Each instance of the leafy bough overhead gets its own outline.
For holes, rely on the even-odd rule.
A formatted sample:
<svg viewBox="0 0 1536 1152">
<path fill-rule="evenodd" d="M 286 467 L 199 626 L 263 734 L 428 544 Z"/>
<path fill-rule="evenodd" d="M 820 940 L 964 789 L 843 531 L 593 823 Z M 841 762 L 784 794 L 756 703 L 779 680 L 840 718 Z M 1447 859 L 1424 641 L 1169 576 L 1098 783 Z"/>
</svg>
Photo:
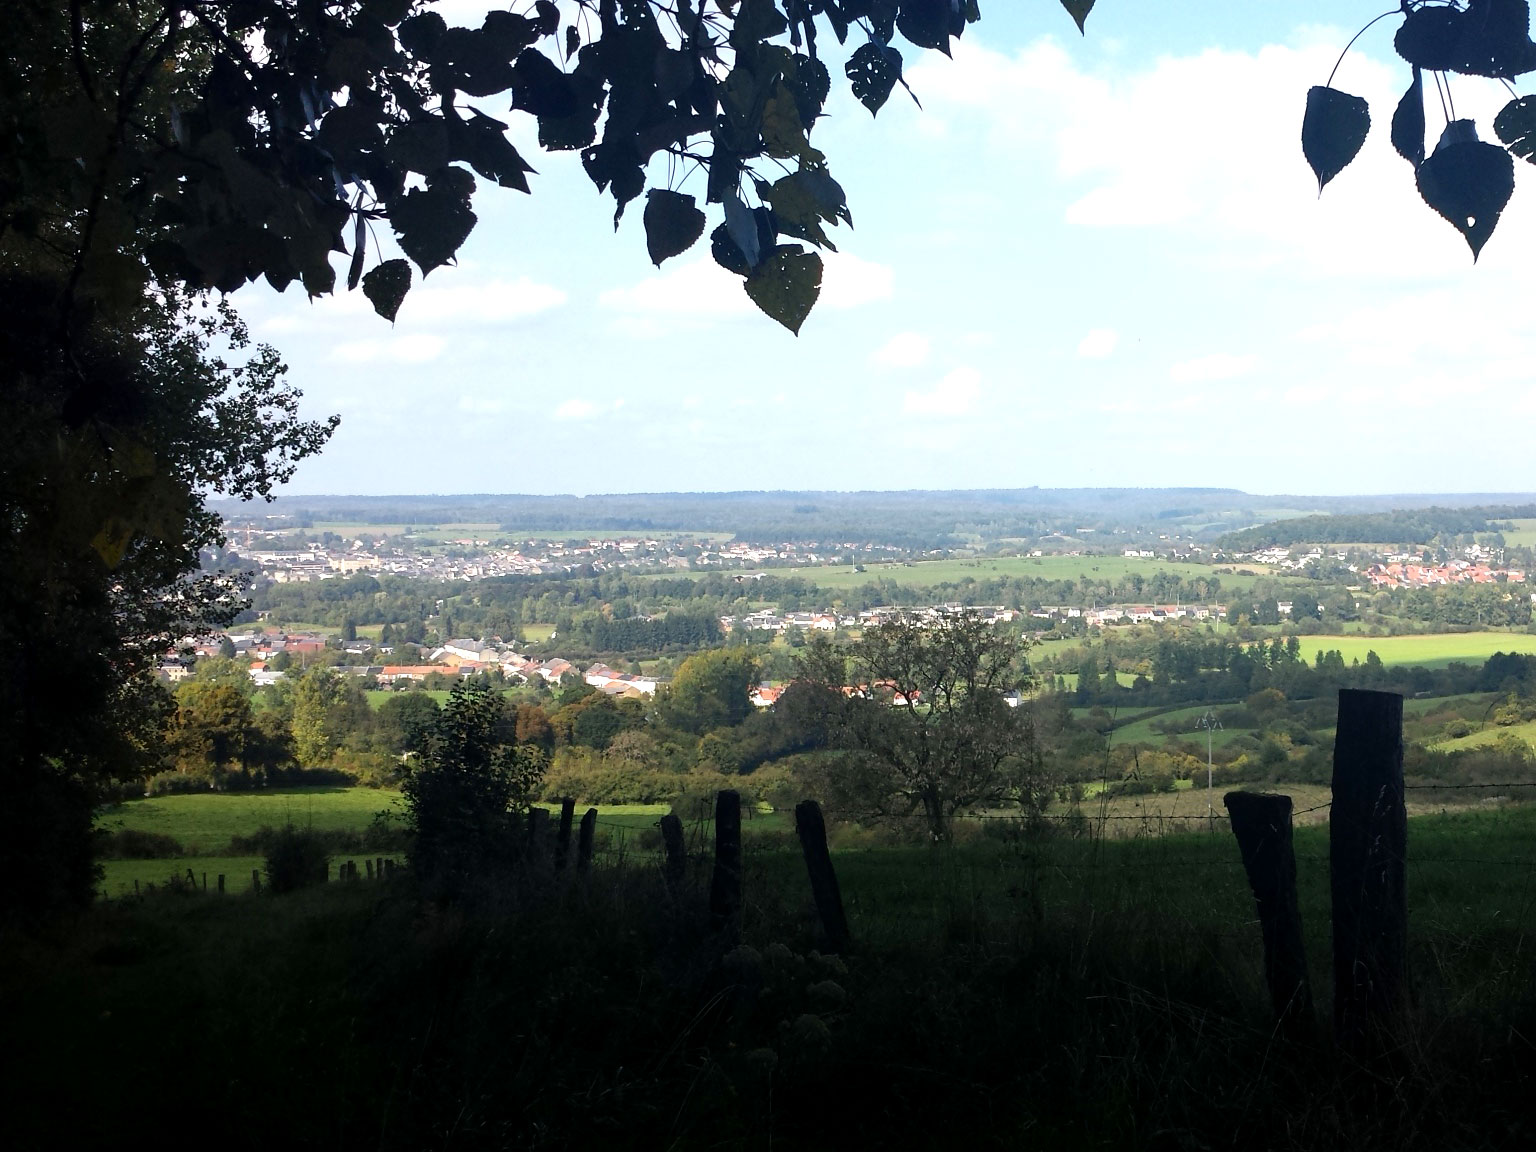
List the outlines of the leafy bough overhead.
<svg viewBox="0 0 1536 1152">
<path fill-rule="evenodd" d="M 563 0 L 518 0 L 472 27 L 454 27 L 421 0 L 14 0 L 11 64 L 0 97 L 0 234 L 41 262 L 64 260 L 75 304 L 131 306 L 151 281 L 228 292 L 257 279 L 319 295 L 338 287 L 332 255 L 346 256 L 345 287 L 362 289 L 379 314 L 393 320 L 415 279 L 453 260 L 476 224 L 477 179 L 527 193 L 535 170 L 506 135 L 511 115 L 533 117 L 542 150 L 576 152 L 589 179 L 615 201 L 615 225 L 642 194 L 648 252 L 658 264 L 689 249 L 707 233 L 714 259 L 740 276 L 752 301 L 794 331 L 816 302 L 829 228 L 852 220 L 843 191 L 810 136 L 831 92 L 832 77 L 820 49 L 829 33 L 850 52 L 844 71 L 856 99 L 876 113 L 903 79 L 899 42 L 943 52 L 979 14 L 978 0 Z M 384 259 L 377 242 L 384 225 L 405 257 Z M 647 189 L 649 165 L 665 156 L 666 186 Z M 1092 2 L 1063 0 L 1080 27 Z"/>
<path fill-rule="evenodd" d="M 1481 140 L 1473 120 L 1456 117 L 1451 88 L 1451 75 L 1486 77 L 1509 87 L 1512 79 L 1536 70 L 1536 43 L 1531 40 L 1529 0 L 1403 0 L 1393 46 L 1410 68 L 1411 81 L 1392 115 L 1390 133 L 1392 147 L 1413 166 L 1420 197 L 1463 235 L 1476 259 L 1491 235 L 1514 190 L 1514 157 L 1536 164 L 1536 96 L 1514 97 L 1495 117 L 1492 128 L 1501 145 Z M 1371 118 L 1365 101 L 1333 88 L 1331 75 L 1327 84 L 1309 90 L 1302 131 L 1303 152 L 1319 181 L 1319 191 L 1358 155 L 1368 133 Z M 1432 77 L 1445 123 L 1432 150 L 1426 151 L 1425 73 Z M 1373 20 L 1366 28 L 1399 12 L 1389 12 Z"/>
</svg>

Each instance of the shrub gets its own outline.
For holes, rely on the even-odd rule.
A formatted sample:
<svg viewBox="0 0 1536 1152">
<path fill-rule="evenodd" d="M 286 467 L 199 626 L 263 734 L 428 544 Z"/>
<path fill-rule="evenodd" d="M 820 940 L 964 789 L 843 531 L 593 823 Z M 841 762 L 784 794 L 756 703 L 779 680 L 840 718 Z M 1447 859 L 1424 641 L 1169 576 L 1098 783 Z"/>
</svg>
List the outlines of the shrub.
<svg viewBox="0 0 1536 1152">
<path fill-rule="evenodd" d="M 306 887 L 325 883 L 328 877 L 330 856 L 324 835 L 311 829 L 298 829 L 290 824 L 279 830 L 271 838 L 266 851 L 265 871 L 268 888 L 273 892 L 281 894 Z"/>
<path fill-rule="evenodd" d="M 101 859 L 164 859 L 173 858 L 186 854 L 183 845 L 175 838 L 166 834 L 130 829 L 122 829 L 99 837 L 97 857 Z"/>
<path fill-rule="evenodd" d="M 195 776 L 179 771 L 164 771 L 150 777 L 145 788 L 145 795 L 150 797 L 210 791 L 213 786 L 211 778 L 204 776 Z"/>
</svg>

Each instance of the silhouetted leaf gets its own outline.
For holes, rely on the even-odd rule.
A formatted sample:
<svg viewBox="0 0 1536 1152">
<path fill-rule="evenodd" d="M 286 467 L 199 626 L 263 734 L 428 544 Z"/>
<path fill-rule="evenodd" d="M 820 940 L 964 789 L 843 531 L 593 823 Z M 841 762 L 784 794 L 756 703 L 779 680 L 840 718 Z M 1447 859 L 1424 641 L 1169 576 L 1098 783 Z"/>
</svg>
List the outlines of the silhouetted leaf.
<svg viewBox="0 0 1536 1152">
<path fill-rule="evenodd" d="M 1394 37 L 1394 46 L 1401 57 L 1416 68 L 1433 71 L 1446 71 L 1451 69 L 1456 60 L 1462 34 L 1461 21 L 1463 13 L 1456 9 L 1444 6 L 1419 7 L 1408 14 Z"/>
<path fill-rule="evenodd" d="M 853 95 L 874 114 L 883 106 L 901 76 L 902 56 L 895 48 L 870 41 L 855 51 L 845 66 L 845 72 L 849 79 Z"/>
<path fill-rule="evenodd" d="M 1085 22 L 1094 5 L 1094 0 L 1061 0 L 1063 6 L 1075 21 L 1081 33 L 1085 34 Z"/>
<path fill-rule="evenodd" d="M 1529 0 L 1470 0 L 1465 11 L 1448 5 L 1421 6 L 1408 13 L 1394 40 L 1398 53 L 1410 63 L 1427 70 L 1446 71 L 1496 78 L 1513 77 L 1536 69 L 1536 44 L 1529 39 Z"/>
<path fill-rule="evenodd" d="M 1532 163 L 1536 163 L 1536 96 L 1526 96 L 1510 102 L 1500 111 L 1493 123 L 1495 133 L 1513 154 Z"/>
<path fill-rule="evenodd" d="M 1494 78 L 1514 77 L 1536 69 L 1536 45 L 1529 38 L 1530 12 L 1528 0 L 1471 0 L 1461 22 L 1463 33 L 1453 71 Z"/>
<path fill-rule="evenodd" d="M 1366 101 L 1329 87 L 1315 86 L 1309 90 L 1302 130 L 1302 143 L 1304 155 L 1319 180 L 1319 193 L 1326 184 L 1354 159 L 1368 134 L 1370 119 Z"/>
<path fill-rule="evenodd" d="M 1472 120 L 1457 120 L 1447 125 L 1434 151 L 1418 169 L 1417 186 L 1425 201 L 1463 234 L 1476 258 L 1491 235 L 1514 189 L 1513 158 L 1497 145 L 1478 141 Z"/>
<path fill-rule="evenodd" d="M 820 256 L 813 252 L 806 252 L 798 245 L 780 245 L 745 282 L 745 291 L 760 310 L 796 334 L 814 306 L 820 291 L 823 267 Z"/>
<path fill-rule="evenodd" d="M 794 57 L 794 71 L 784 77 L 784 82 L 793 95 L 802 124 L 809 130 L 820 115 L 830 92 L 830 76 L 826 67 L 820 60 L 813 57 Z"/>
<path fill-rule="evenodd" d="M 413 56 L 427 58 L 447 31 L 446 21 L 438 13 L 429 11 L 408 18 L 400 24 L 397 35 L 403 48 Z"/>
<path fill-rule="evenodd" d="M 469 206 L 474 186 L 474 178 L 461 169 L 446 167 L 430 176 L 427 189 L 412 191 L 391 206 L 390 217 L 402 250 L 422 269 L 424 275 L 451 260 L 475 224 L 476 216 Z"/>
<path fill-rule="evenodd" d="M 469 163 L 480 175 L 501 185 L 526 193 L 530 191 L 525 174 L 533 171 L 505 136 L 506 124 L 472 109 L 470 119 L 466 121 L 451 113 L 448 119 L 449 141 L 453 159 Z"/>
<path fill-rule="evenodd" d="M 658 268 L 664 260 L 682 253 L 694 244 L 703 233 L 706 220 L 704 212 L 697 208 L 695 196 L 662 189 L 653 189 L 648 192 L 643 221 L 646 232 L 648 254 Z"/>
<path fill-rule="evenodd" d="M 392 323 L 411 285 L 412 274 L 408 261 L 397 258 L 382 263 L 370 270 L 362 279 L 362 291 L 379 315 Z"/>
<path fill-rule="evenodd" d="M 961 8 L 950 0 L 903 0 L 896 25 L 904 37 L 916 46 L 939 50 L 946 55 L 950 54 L 949 42 L 951 38 L 960 36 L 964 30 L 965 18 Z"/>
<path fill-rule="evenodd" d="M 1395 109 L 1391 123 L 1391 140 L 1395 150 L 1416 168 L 1424 159 L 1426 125 L 1423 103 L 1422 70 L 1416 64 L 1412 69 L 1412 82 Z"/>
<path fill-rule="evenodd" d="M 711 232 L 711 255 L 717 264 L 735 274 L 745 277 L 751 273 L 751 266 L 730 236 L 726 225 L 722 223 Z"/>
<path fill-rule="evenodd" d="M 447 163 L 449 158 L 448 126 L 441 117 L 423 116 L 394 128 L 386 147 L 389 162 L 423 175 L 433 173 Z"/>
</svg>

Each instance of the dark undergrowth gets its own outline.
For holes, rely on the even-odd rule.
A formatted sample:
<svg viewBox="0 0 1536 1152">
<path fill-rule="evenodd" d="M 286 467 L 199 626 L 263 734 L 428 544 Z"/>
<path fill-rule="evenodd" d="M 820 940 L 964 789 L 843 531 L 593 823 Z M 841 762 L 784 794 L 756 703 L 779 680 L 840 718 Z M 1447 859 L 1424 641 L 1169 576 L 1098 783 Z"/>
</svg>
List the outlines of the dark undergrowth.
<svg viewBox="0 0 1536 1152">
<path fill-rule="evenodd" d="M 7 940 L 0 987 L 11 1070 L 0 1082 L 0 1138 L 11 1148 L 182 1142 L 221 1148 L 1178 1148 L 1525 1149 L 1536 1146 L 1536 999 L 1529 818 L 1500 815 L 1414 822 L 1412 1004 L 1395 1049 L 1367 1064 L 1340 1055 L 1326 1033 L 1285 1041 L 1268 1027 L 1257 928 L 1228 837 L 1187 836 L 1120 843 L 991 839 L 951 850 L 877 849 L 835 857 L 857 945 L 843 958 L 821 955 L 798 855 L 782 850 L 749 851 L 740 947 L 708 923 L 703 864 L 675 900 L 643 860 L 579 876 L 500 876 L 452 910 L 423 904 L 408 878 L 379 885 L 330 885 L 277 898 L 173 894 L 105 904 L 47 937 Z M 1324 1021 L 1328 1010 L 1325 839 L 1305 829 L 1296 837 L 1310 957 Z"/>
</svg>

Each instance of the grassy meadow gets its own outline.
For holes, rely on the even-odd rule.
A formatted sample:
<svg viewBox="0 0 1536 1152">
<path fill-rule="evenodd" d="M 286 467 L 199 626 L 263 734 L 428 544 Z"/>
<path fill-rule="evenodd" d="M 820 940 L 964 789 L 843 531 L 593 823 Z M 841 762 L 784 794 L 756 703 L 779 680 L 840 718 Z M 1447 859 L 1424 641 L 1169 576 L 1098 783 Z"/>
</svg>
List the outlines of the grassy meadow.
<svg viewBox="0 0 1536 1152">
<path fill-rule="evenodd" d="M 648 849 L 600 863 L 586 882 L 511 876 L 481 901 L 447 911 L 419 900 L 408 876 L 388 885 L 330 885 L 285 897 L 168 893 L 100 905 L 70 932 L 11 952 L 0 970 L 0 999 L 12 1044 L 27 1054 L 0 1082 L 0 1135 L 10 1147 L 89 1146 L 141 1132 L 253 1147 L 821 1148 L 825 1147 L 1268 1148 L 1411 1152 L 1529 1147 L 1536 1130 L 1526 1085 L 1536 997 L 1522 945 L 1536 932 L 1536 808 L 1413 818 L 1408 843 L 1410 1004 L 1391 1066 L 1368 1067 L 1326 1041 L 1331 1002 L 1327 829 L 1304 821 L 1295 834 L 1299 909 L 1317 1003 L 1316 1027 L 1293 1040 L 1274 1034 L 1263 980 L 1262 945 L 1236 845 L 1221 823 L 1182 835 L 1022 839 L 1012 821 L 976 821 L 953 846 L 901 846 L 856 838 L 832 851 L 854 945 L 840 958 L 823 954 L 800 855 L 786 838 L 747 842 L 739 948 L 710 927 L 708 853 L 669 891 Z"/>
<path fill-rule="evenodd" d="M 1112 555 L 1098 556 L 1049 555 L 1040 557 L 998 557 L 866 564 L 862 572 L 845 564 L 792 569 L 771 569 L 773 575 L 793 575 L 830 590 L 857 588 L 876 580 L 893 580 L 904 586 L 929 587 L 944 583 L 959 583 L 968 579 L 978 581 L 1002 577 L 1028 577 L 1053 580 L 1077 580 L 1082 577 L 1113 583 L 1134 572 L 1149 578 L 1159 570 L 1190 579 L 1217 577 L 1224 591 L 1245 590 L 1261 575 L 1301 583 L 1300 578 L 1282 576 L 1279 570 L 1269 570 L 1256 566 L 1244 566 L 1240 571 L 1195 564 Z"/>
<path fill-rule="evenodd" d="M 1317 635 L 1301 637 L 1301 656 L 1309 663 L 1315 662 L 1317 654 L 1322 651 L 1339 650 L 1347 665 L 1358 659 L 1362 664 L 1373 649 L 1384 664 L 1441 667 L 1453 662 L 1482 663 L 1496 652 L 1536 655 L 1536 635 L 1522 632 L 1466 632 L 1456 633 L 1391 636 L 1339 635 Z"/>
</svg>

